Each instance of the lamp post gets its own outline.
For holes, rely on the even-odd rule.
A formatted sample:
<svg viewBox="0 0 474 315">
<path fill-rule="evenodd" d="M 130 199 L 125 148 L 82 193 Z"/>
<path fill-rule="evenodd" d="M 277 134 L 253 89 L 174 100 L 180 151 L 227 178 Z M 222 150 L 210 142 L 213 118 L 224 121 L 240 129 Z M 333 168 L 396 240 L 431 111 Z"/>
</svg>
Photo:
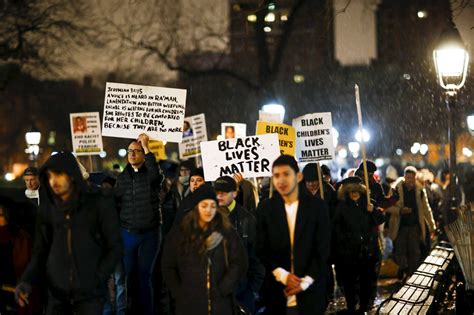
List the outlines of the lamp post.
<svg viewBox="0 0 474 315">
<path fill-rule="evenodd" d="M 30 160 L 33 160 L 35 165 L 37 164 L 37 160 L 39 153 L 40 149 L 39 146 L 41 139 L 41 133 L 37 127 L 33 124 L 30 129 L 26 132 L 25 137 L 26 142 L 28 147 L 25 151 L 30 154 Z"/>
<path fill-rule="evenodd" d="M 451 20 L 446 28 L 441 34 L 437 44 L 433 52 L 433 56 L 437 75 L 438 82 L 446 91 L 446 103 L 449 116 L 448 123 L 448 138 L 450 146 L 449 171 L 450 171 L 450 188 L 449 192 L 450 198 L 450 209 L 456 209 L 460 201 L 457 200 L 456 151 L 456 96 L 458 91 L 465 83 L 469 59 L 469 55 L 458 30 Z"/>
</svg>

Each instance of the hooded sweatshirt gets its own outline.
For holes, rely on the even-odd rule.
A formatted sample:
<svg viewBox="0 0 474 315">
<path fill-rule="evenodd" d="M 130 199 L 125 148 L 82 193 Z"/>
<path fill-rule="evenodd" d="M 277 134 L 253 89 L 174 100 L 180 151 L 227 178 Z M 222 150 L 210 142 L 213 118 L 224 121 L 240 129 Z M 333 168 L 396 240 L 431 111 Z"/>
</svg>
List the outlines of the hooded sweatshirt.
<svg viewBox="0 0 474 315">
<path fill-rule="evenodd" d="M 76 160 L 70 152 L 61 152 L 49 158 L 40 171 L 40 178 L 41 186 L 45 188 L 42 193 L 35 233 L 35 241 L 33 251 L 33 256 L 21 280 L 31 284 L 38 280 L 42 270 L 46 267 L 46 274 L 50 291 L 55 298 L 61 300 L 76 301 L 105 295 L 106 279 L 120 258 L 122 249 L 118 219 L 114 203 L 113 196 L 106 196 L 102 191 L 96 190 L 92 191 L 83 178 Z M 47 173 L 49 171 L 64 172 L 72 179 L 74 190 L 71 199 L 64 202 L 55 197 L 49 185 Z"/>
</svg>

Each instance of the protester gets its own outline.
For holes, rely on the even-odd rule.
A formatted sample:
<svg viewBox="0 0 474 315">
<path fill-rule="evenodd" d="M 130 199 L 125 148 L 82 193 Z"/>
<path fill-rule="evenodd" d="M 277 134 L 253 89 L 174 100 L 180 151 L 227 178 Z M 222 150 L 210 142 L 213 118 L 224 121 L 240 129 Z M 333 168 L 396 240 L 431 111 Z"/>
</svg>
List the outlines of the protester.
<svg viewBox="0 0 474 315">
<path fill-rule="evenodd" d="M 128 146 L 128 163 L 123 171 L 117 178 L 116 193 L 120 203 L 120 229 L 124 247 L 124 255 L 123 260 L 125 273 L 128 280 L 135 264 L 138 270 L 138 277 L 140 305 L 143 309 L 143 314 L 151 315 L 155 313 L 153 283 L 153 271 L 161 240 L 161 229 L 160 192 L 163 179 L 163 175 L 154 155 L 149 148 L 149 136 L 141 133 L 138 139 L 131 141 Z M 129 286 L 131 281 L 126 281 Z"/>
<path fill-rule="evenodd" d="M 384 222 L 384 214 L 371 203 L 367 204 L 366 195 L 366 189 L 359 177 L 348 177 L 341 182 L 338 192 L 339 203 L 332 221 L 333 227 L 333 246 L 336 271 L 343 287 L 348 311 L 351 314 L 355 313 L 357 297 L 359 297 L 359 312 L 366 312 L 372 307 L 372 287 L 377 278 L 377 266 L 381 253 L 378 243 L 378 226 Z"/>
<path fill-rule="evenodd" d="M 74 156 L 68 152 L 61 152 L 50 157 L 40 171 L 40 181 L 45 190 L 41 198 L 32 258 L 17 287 L 15 295 L 20 307 L 28 304 L 32 284 L 39 280 L 42 270 L 46 268 L 49 296 L 47 314 L 101 314 L 105 295 L 107 278 L 120 258 L 122 248 L 119 231 L 118 220 L 112 196 L 107 196 L 100 191 L 90 191 L 82 176 Z"/>
<path fill-rule="evenodd" d="M 265 314 L 277 315 L 284 314 L 323 314 L 325 307 L 325 275 L 329 252 L 330 236 L 330 223 L 327 205 L 323 202 L 299 191 L 298 184 L 303 179 L 303 175 L 299 170 L 297 163 L 292 156 L 282 155 L 272 164 L 272 181 L 276 191 L 271 198 L 260 202 L 257 212 L 258 216 L 257 225 L 257 252 L 267 271 L 267 282 L 263 291 L 266 308 Z"/>
<path fill-rule="evenodd" d="M 177 210 L 173 225 L 178 227 L 186 213 L 193 209 L 195 205 L 195 196 L 192 194 L 200 187 L 205 185 L 204 174 L 203 167 L 198 167 L 200 168 L 193 169 L 190 174 L 190 181 L 189 179 L 190 185 L 189 184 L 190 193 L 182 201 L 179 206 Z"/>
<path fill-rule="evenodd" d="M 23 175 L 23 179 L 25 183 L 26 188 L 25 193 L 25 195 L 34 205 L 39 206 L 39 172 L 37 168 L 35 167 L 29 167 L 24 171 Z"/>
<path fill-rule="evenodd" d="M 404 171 L 404 177 L 400 178 L 395 186 L 399 196 L 399 199 L 395 205 L 386 210 L 391 214 L 389 229 L 389 234 L 394 243 L 394 248 L 396 261 L 399 266 L 399 279 L 404 279 L 415 272 L 421 260 L 420 247 L 420 242 L 425 243 L 425 230 L 427 226 L 432 237 L 434 237 L 435 225 L 433 217 L 424 188 L 416 184 L 416 176 L 417 172 L 416 168 L 412 166 L 407 166 Z"/>
<path fill-rule="evenodd" d="M 214 189 L 217 195 L 218 205 L 228 212 L 228 216 L 234 228 L 237 232 L 247 252 L 248 258 L 248 269 L 246 277 L 243 277 L 239 284 L 236 294 L 236 298 L 246 309 L 251 314 L 255 314 L 255 299 L 263 282 L 265 273 L 265 269 L 256 256 L 255 250 L 256 234 L 256 220 L 253 215 L 237 203 L 235 199 L 237 195 L 237 187 L 236 182 L 231 176 L 224 176 L 217 179 L 214 183 Z"/>
<path fill-rule="evenodd" d="M 178 167 L 178 172 L 177 177 L 173 180 L 170 192 L 171 192 L 174 200 L 175 209 L 178 209 L 184 197 L 186 197 L 190 192 L 190 176 L 191 172 L 195 169 L 193 161 L 188 160 L 184 160 L 186 161 L 182 161 Z"/>
<path fill-rule="evenodd" d="M 176 315 L 233 315 L 234 302 L 233 295 L 241 278 L 247 273 L 247 257 L 238 235 L 234 230 L 226 216 L 218 211 L 218 204 L 215 193 L 209 185 L 204 185 L 194 192 L 194 199 L 196 203 L 193 209 L 187 213 L 177 229 L 173 229 L 165 242 L 162 260 L 162 270 L 165 281 L 176 301 Z"/>
</svg>

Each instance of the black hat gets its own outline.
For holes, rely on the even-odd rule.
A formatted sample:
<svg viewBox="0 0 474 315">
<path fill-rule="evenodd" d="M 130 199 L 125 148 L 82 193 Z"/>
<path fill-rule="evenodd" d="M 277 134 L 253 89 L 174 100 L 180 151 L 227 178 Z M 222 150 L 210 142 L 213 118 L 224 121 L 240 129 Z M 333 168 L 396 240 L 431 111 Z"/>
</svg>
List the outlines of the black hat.
<svg viewBox="0 0 474 315">
<path fill-rule="evenodd" d="M 178 172 L 181 167 L 184 167 L 190 170 L 194 170 L 195 169 L 195 165 L 193 161 L 191 160 L 183 160 L 179 165 L 178 170 Z"/>
<path fill-rule="evenodd" d="M 202 167 L 201 167 L 191 170 L 190 174 L 190 178 L 194 176 L 199 176 L 203 178 L 204 178 L 204 172 Z"/>
<path fill-rule="evenodd" d="M 210 184 L 205 184 L 196 189 L 192 194 L 192 198 L 194 205 L 196 205 L 201 201 L 207 199 L 211 199 L 215 201 L 218 206 L 218 203 L 216 195 L 216 194 L 214 190 Z"/>
<path fill-rule="evenodd" d="M 331 174 L 331 172 L 328 166 L 324 164 L 322 164 L 321 167 L 321 171 L 324 176 L 330 176 Z"/>
<path fill-rule="evenodd" d="M 368 174 L 369 173 L 375 173 L 377 171 L 377 167 L 373 161 L 369 160 L 366 161 L 367 167 Z M 357 171 L 361 170 L 360 171 L 362 172 L 361 174 L 363 174 L 363 167 L 363 162 L 361 162 L 358 167 Z"/>
<path fill-rule="evenodd" d="M 228 176 L 224 176 L 219 178 L 214 182 L 214 190 L 217 191 L 228 192 L 235 191 L 237 190 L 237 186 L 236 182 L 232 177 Z"/>
<path fill-rule="evenodd" d="M 315 181 L 319 180 L 319 177 L 317 171 L 317 164 L 315 163 L 308 163 L 303 169 L 303 180 L 306 181 Z"/>
<path fill-rule="evenodd" d="M 38 176 L 39 174 L 39 170 L 35 167 L 29 166 L 31 167 L 26 168 L 23 174 L 23 176 Z"/>
</svg>

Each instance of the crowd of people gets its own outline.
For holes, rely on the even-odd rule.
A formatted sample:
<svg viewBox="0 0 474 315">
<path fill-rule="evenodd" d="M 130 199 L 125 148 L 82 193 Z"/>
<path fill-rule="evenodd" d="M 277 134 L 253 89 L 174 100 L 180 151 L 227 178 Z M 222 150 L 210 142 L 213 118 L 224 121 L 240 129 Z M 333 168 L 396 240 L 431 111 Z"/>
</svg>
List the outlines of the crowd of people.
<svg viewBox="0 0 474 315">
<path fill-rule="evenodd" d="M 368 160 L 365 174 L 363 166 L 346 172 L 344 179 L 335 184 L 327 167 L 318 172 L 318 165 L 310 162 L 301 171 L 294 157 L 282 155 L 272 163 L 272 178 L 261 180 L 259 186 L 237 174 L 221 177 L 212 183 L 205 181 L 203 170 L 189 160 L 180 162 L 175 178 L 165 176 L 149 147 L 147 134 L 143 134 L 128 144 L 128 164 L 117 176 L 107 175 L 98 184 L 91 181 L 87 172 L 70 152 L 60 152 L 50 157 L 40 169 L 30 167 L 23 172 L 26 186 L 25 196 L 31 207 L 26 211 L 6 197 L 0 198 L 0 313 L 25 314 L 172 314 L 221 315 L 246 314 L 293 315 L 323 314 L 332 298 L 336 281 L 343 290 L 349 315 L 371 310 L 376 296 L 385 233 L 394 241 L 394 259 L 399 266 L 399 278 L 403 281 L 414 272 L 428 251 L 441 224 L 445 187 L 435 185 L 433 175 L 410 166 L 405 168 L 403 176 L 383 186 L 376 176 L 377 166 Z M 369 187 L 364 184 L 367 175 Z"/>
</svg>

